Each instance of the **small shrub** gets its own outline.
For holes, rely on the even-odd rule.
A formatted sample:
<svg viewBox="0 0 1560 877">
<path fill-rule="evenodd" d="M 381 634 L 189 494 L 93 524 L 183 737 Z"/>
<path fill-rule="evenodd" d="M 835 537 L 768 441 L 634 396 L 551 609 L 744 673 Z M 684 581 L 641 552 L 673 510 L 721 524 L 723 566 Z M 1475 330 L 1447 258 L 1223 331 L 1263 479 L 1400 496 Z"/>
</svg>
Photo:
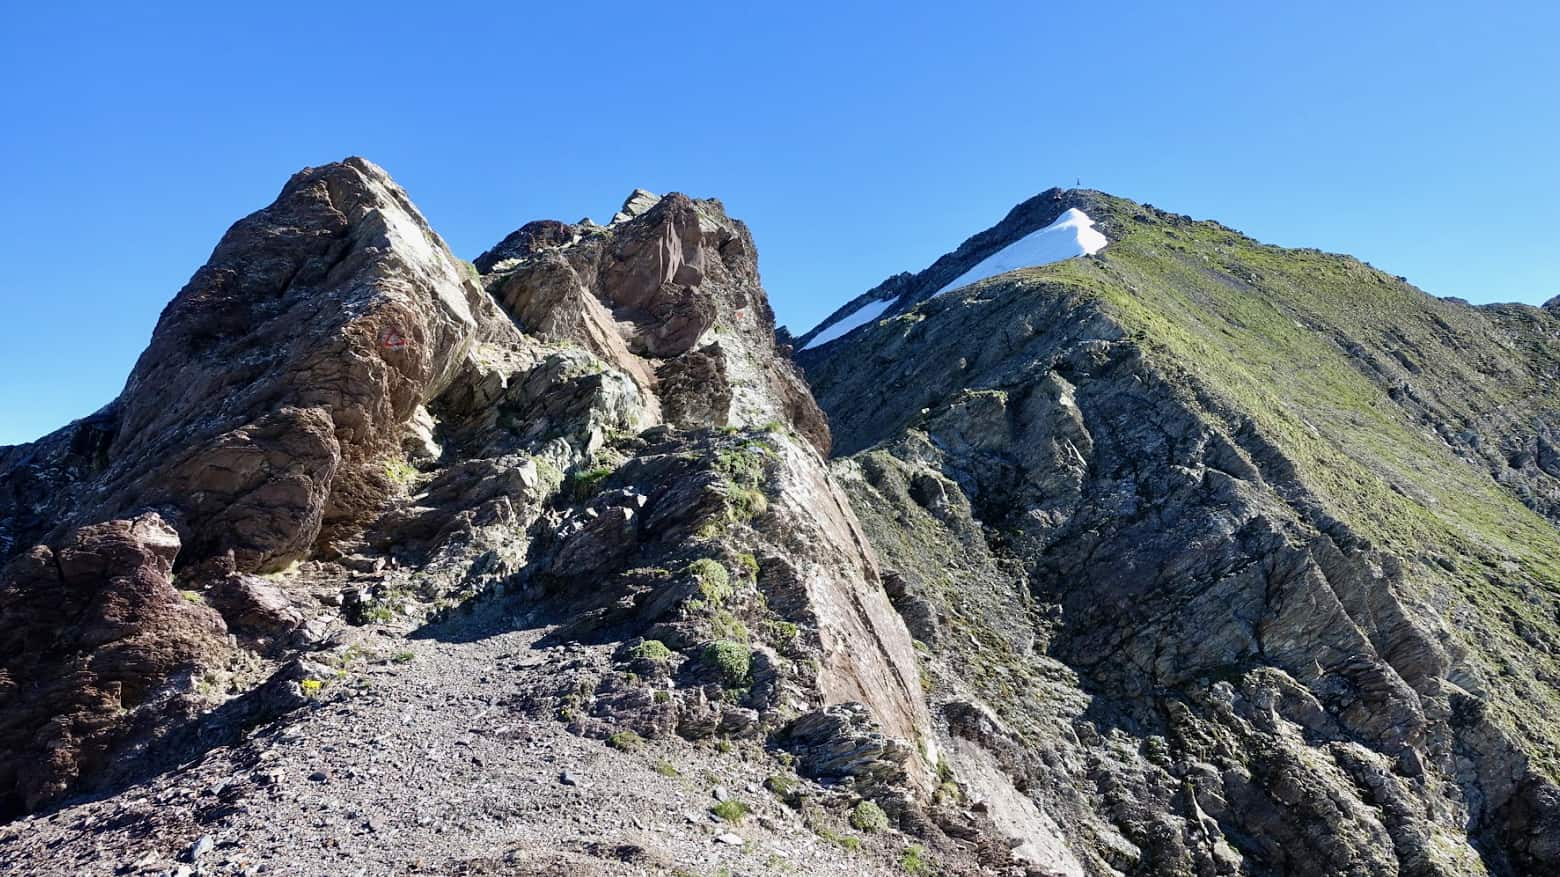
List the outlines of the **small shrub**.
<svg viewBox="0 0 1560 877">
<path fill-rule="evenodd" d="M 750 810 L 743 802 L 733 798 L 728 798 L 727 800 L 719 802 L 711 808 L 710 812 L 720 819 L 729 823 L 739 823 L 749 814 Z"/>
<path fill-rule="evenodd" d="M 764 786 L 781 798 L 789 798 L 796 792 L 800 784 L 796 778 L 786 774 L 775 774 L 766 778 Z"/>
<path fill-rule="evenodd" d="M 653 703 L 662 704 L 670 702 L 671 698 L 670 692 L 663 690 L 656 690 L 653 695 Z"/>
<path fill-rule="evenodd" d="M 765 513 L 768 507 L 767 497 L 761 492 L 755 489 L 738 487 L 730 490 L 727 496 L 729 514 L 736 521 L 749 521 Z"/>
<path fill-rule="evenodd" d="M 408 486 L 416 477 L 419 472 L 411 465 L 403 460 L 390 460 L 385 463 L 384 470 L 385 477 L 391 484 L 400 487 Z"/>
<path fill-rule="evenodd" d="M 571 491 L 576 499 L 581 500 L 591 497 L 598 492 L 602 482 L 614 473 L 614 469 L 605 465 L 583 470 L 577 470 L 570 475 L 569 482 Z"/>
<path fill-rule="evenodd" d="M 749 648 L 740 642 L 724 640 L 708 644 L 702 654 L 703 661 L 717 670 L 723 682 L 728 687 L 741 687 L 747 683 L 750 670 L 751 658 Z"/>
<path fill-rule="evenodd" d="M 412 662 L 415 656 L 412 651 L 400 651 L 391 656 L 390 660 L 396 664 L 406 664 Z"/>
<path fill-rule="evenodd" d="M 738 564 L 749 578 L 756 580 L 759 570 L 759 565 L 754 555 L 749 553 L 744 552 L 737 555 Z"/>
<path fill-rule="evenodd" d="M 184 600 L 193 604 L 204 605 L 206 601 L 201 593 L 193 590 L 180 590 L 180 593 Z"/>
<path fill-rule="evenodd" d="M 799 627 L 794 623 L 782 620 L 771 620 L 765 623 L 765 628 L 770 637 L 774 642 L 782 644 L 787 643 L 796 638 L 799 633 Z"/>
<path fill-rule="evenodd" d="M 837 833 L 825 827 L 815 827 L 814 831 L 821 839 L 834 844 L 849 852 L 857 852 L 860 848 L 860 839 L 851 835 Z"/>
<path fill-rule="evenodd" d="M 643 738 L 632 730 L 623 730 L 612 733 L 607 739 L 607 744 L 613 748 L 626 752 L 636 751 L 643 746 Z"/>
<path fill-rule="evenodd" d="M 673 654 L 672 650 L 659 640 L 643 640 L 630 651 L 630 659 L 646 659 L 658 662 L 664 662 L 670 659 Z"/>
<path fill-rule="evenodd" d="M 761 445 L 750 443 L 737 448 L 718 451 L 715 460 L 715 468 L 732 481 L 744 485 L 753 485 L 761 482 L 765 475 L 765 450 Z"/>
<path fill-rule="evenodd" d="M 677 777 L 681 775 L 679 770 L 667 759 L 661 758 L 654 763 L 653 768 L 658 774 L 667 777 Z"/>
<path fill-rule="evenodd" d="M 314 679 L 305 679 L 300 682 L 300 688 L 304 695 L 311 697 L 318 695 L 322 691 L 324 683 L 320 680 Z"/>
<path fill-rule="evenodd" d="M 928 856 L 926 848 L 920 844 L 912 844 L 905 849 L 901 861 L 901 867 L 906 873 L 914 877 L 933 874 L 935 869 Z"/>
<path fill-rule="evenodd" d="M 869 800 L 860 801 L 850 814 L 849 821 L 852 827 L 869 834 L 883 831 L 889 829 L 889 821 L 887 816 L 880 806 Z"/>
<path fill-rule="evenodd" d="M 735 593 L 731 584 L 728 572 L 719 562 L 708 558 L 702 558 L 689 564 L 686 570 L 697 581 L 701 595 L 710 604 L 717 606 L 721 605 Z"/>
<path fill-rule="evenodd" d="M 540 459 L 534 459 L 535 465 L 540 482 L 545 486 L 545 492 L 551 492 L 557 490 L 564 483 L 564 474 L 557 466 L 548 461 Z"/>
</svg>

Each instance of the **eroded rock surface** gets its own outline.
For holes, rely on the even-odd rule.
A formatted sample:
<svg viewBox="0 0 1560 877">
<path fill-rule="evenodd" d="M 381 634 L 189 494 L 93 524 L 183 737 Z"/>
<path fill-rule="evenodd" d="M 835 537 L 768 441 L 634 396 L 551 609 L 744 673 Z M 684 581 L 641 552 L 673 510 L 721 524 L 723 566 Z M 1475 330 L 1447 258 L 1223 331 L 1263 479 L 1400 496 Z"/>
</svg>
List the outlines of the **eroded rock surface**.
<svg viewBox="0 0 1560 877">
<path fill-rule="evenodd" d="M 176 873 L 175 860 L 206 873 L 330 875 L 351 867 L 466 873 L 630 873 L 723 867 L 747 873 L 1523 875 L 1555 872 L 1560 834 L 1560 627 L 1555 309 L 1442 302 L 1346 257 L 1266 247 L 1221 227 L 1091 192 L 1044 192 L 921 273 L 895 276 L 863 297 L 891 302 L 879 321 L 800 355 L 811 390 L 778 341 L 749 232 L 717 202 L 635 190 L 608 224 L 532 221 L 468 265 L 453 257 L 383 170 L 352 159 L 295 175 L 274 204 L 237 223 L 168 309 L 119 399 L 51 436 L 0 454 L 0 805 L 14 821 L 0 830 L 0 864 L 17 873 Z M 1071 207 L 1086 210 L 1111 243 L 1095 256 L 1007 273 L 937 297 L 947 281 Z"/>
<path fill-rule="evenodd" d="M 1049 193 L 920 274 L 896 277 L 868 296 L 900 295 L 885 319 L 799 357 L 834 427 L 838 474 L 894 582 L 894 603 L 934 656 L 933 700 L 943 702 L 945 752 L 1002 799 L 994 764 L 1065 837 L 1063 855 L 1088 873 L 1541 874 L 1558 867 L 1545 843 L 1556 786 L 1551 721 L 1557 702 L 1554 560 L 1560 553 L 1542 460 L 1554 408 L 1555 318 L 1534 307 L 1474 308 L 1433 299 L 1350 259 L 1260 246 L 1226 229 L 1090 192 Z M 1111 232 L 1111 245 L 1096 256 L 1013 272 L 929 301 L 929 293 L 987 252 L 1080 203 Z"/>
<path fill-rule="evenodd" d="M 0 786 L 0 812 L 10 818 L 58 796 L 81 779 L 108 771 L 124 754 L 121 744 L 131 726 L 161 726 L 196 705 L 186 702 L 203 670 L 223 667 L 230 647 L 222 617 L 199 601 L 189 599 L 174 586 L 173 565 L 181 546 L 177 533 L 155 512 L 78 528 L 54 546 L 39 545 L 10 561 L 0 578 Z"/>
<path fill-rule="evenodd" d="M 739 747 L 787 778 L 785 801 L 811 825 L 839 824 L 860 801 L 881 801 L 901 826 L 953 861 L 1007 861 L 1001 845 L 960 846 L 990 826 L 933 800 L 938 754 L 910 636 L 883 588 L 880 569 L 850 506 L 826 469 L 829 429 L 795 367 L 778 351 L 750 234 L 716 202 L 635 191 L 609 226 L 529 223 L 470 266 L 452 257 L 398 188 L 374 165 L 356 159 L 297 174 L 273 205 L 239 222 L 167 310 L 121 397 L 103 411 L 32 445 L 0 451 L 5 550 L 14 556 L 5 587 L 5 781 L 9 814 L 59 806 L 73 791 L 130 796 L 146 777 L 241 742 L 271 721 L 301 723 L 322 704 L 371 696 L 359 662 L 390 637 L 447 636 L 474 606 L 503 623 L 551 630 L 536 649 L 572 657 L 501 693 L 514 723 L 563 727 L 583 747 Z M 768 739 L 818 710 L 845 710 L 885 758 L 796 775 Z M 134 596 L 111 637 L 79 619 Z M 197 817 L 236 827 L 238 812 L 224 804 Z M 279 793 L 260 806 L 286 822 L 292 799 Z M 280 788 L 272 779 L 235 778 L 233 789 Z M 313 860 L 282 868 L 312 874 Z"/>
</svg>

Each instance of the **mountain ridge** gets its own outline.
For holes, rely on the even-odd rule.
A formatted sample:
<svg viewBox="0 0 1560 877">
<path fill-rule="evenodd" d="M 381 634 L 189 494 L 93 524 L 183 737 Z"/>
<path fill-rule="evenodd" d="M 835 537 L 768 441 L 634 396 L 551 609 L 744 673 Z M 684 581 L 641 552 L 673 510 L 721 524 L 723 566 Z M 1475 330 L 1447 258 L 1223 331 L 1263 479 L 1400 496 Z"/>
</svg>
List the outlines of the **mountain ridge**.
<svg viewBox="0 0 1560 877">
<path fill-rule="evenodd" d="M 879 318 L 788 357 L 759 278 L 753 236 L 719 201 L 635 190 L 609 224 L 531 221 L 469 263 L 456 259 L 382 168 L 354 158 L 295 174 L 273 204 L 238 222 L 170 305 L 118 401 L 37 442 L 0 449 L 0 810 L 0 860 L 20 873 L 178 873 L 336 873 L 343 867 L 467 874 L 787 873 L 1528 875 L 1560 865 L 1560 743 L 1550 719 L 1560 708 L 1560 319 L 1553 308 L 1442 301 L 1350 257 L 1264 245 L 1227 228 L 1085 189 L 1041 192 L 919 273 L 896 275 L 843 307 L 793 345 L 799 349 L 869 301 L 892 301 Z M 943 287 L 1071 208 L 1087 214 L 1109 241 L 1095 253 Z"/>
<path fill-rule="evenodd" d="M 1082 675 L 1095 701 L 1153 726 L 1142 705 L 1157 702 L 1204 715 L 1207 687 L 1179 675 L 1207 660 L 1249 681 L 1270 667 L 1314 690 L 1325 713 L 1349 674 L 1288 663 L 1263 640 L 1277 632 L 1314 642 L 1294 654 L 1318 658 L 1326 653 L 1259 581 L 1246 585 L 1206 564 L 1273 563 L 1274 548 L 1241 547 L 1218 521 L 1232 513 L 1304 547 L 1325 590 L 1289 583 L 1311 605 L 1343 600 L 1334 627 L 1363 635 L 1344 655 L 1378 654 L 1388 684 L 1370 713 L 1408 716 L 1428 734 L 1465 697 L 1498 718 L 1462 733 L 1493 736 L 1529 778 L 1516 796 L 1554 801 L 1554 743 L 1543 730 L 1556 707 L 1553 665 L 1556 540 L 1551 449 L 1558 324 L 1542 309 L 1525 306 L 1474 307 L 1435 299 L 1352 258 L 1261 245 L 1224 227 L 1117 204 L 1134 221 L 1097 255 L 1015 271 L 917 305 L 828 345 L 796 354 L 835 428 L 839 462 L 860 508 L 879 545 L 896 543 L 894 519 L 924 505 L 943 528 L 980 534 L 994 560 L 1024 565 L 1022 590 L 1062 612 L 1031 632 Z M 1501 824 L 1482 786 L 1508 767 L 1457 770 L 1438 744 L 1412 743 L 1417 758 L 1441 765 L 1470 798 L 1476 846 L 1494 872 L 1542 873 L 1544 865 L 1506 858 L 1518 849 L 1512 836 L 1479 838 L 1479 824 Z M 1175 680 L 1155 696 L 1088 657 L 1095 634 L 1142 639 L 1177 658 L 1157 674 L 1144 654 L 1142 672 Z M 915 550 L 886 551 L 889 568 L 916 571 L 920 612 L 957 616 L 944 585 Z M 1106 510 L 1119 504 L 1152 509 L 1156 520 L 1196 522 L 1184 538 L 1208 547 L 1189 553 L 1152 528 L 1137 534 Z M 1160 842 L 1152 872 L 1217 866 L 1218 852 Z M 1329 858 L 1325 873 L 1427 865 L 1388 822 L 1397 852 L 1372 865 Z M 1195 612 L 1197 589 L 1220 593 L 1249 623 Z M 1158 617 L 1116 603 L 1120 618 L 1100 614 L 1118 588 L 1162 609 Z M 1156 467 L 1197 473 L 1210 497 L 1182 492 Z M 1144 421 L 1176 423 L 1169 446 L 1123 413 L 1141 407 Z M 974 568 L 953 584 L 957 593 L 1002 589 Z M 1212 801 L 1251 792 L 1231 782 L 1198 787 Z M 1258 867 L 1307 874 L 1302 862 L 1276 857 Z M 1250 832 L 1225 809 L 1220 832 Z M 1177 829 L 1143 816 L 1146 837 Z M 1243 622 L 1264 633 L 1239 646 Z M 1401 752 L 1402 743 L 1377 737 L 1376 748 Z M 890 502 L 902 479 L 918 487 Z M 1383 638 L 1382 614 L 1399 618 Z M 1156 462 L 1133 465 L 1130 448 Z M 1423 873 L 1463 873 L 1442 863 Z M 1052 772 L 1050 784 L 1079 782 Z M 920 542 L 937 538 L 929 521 Z"/>
</svg>

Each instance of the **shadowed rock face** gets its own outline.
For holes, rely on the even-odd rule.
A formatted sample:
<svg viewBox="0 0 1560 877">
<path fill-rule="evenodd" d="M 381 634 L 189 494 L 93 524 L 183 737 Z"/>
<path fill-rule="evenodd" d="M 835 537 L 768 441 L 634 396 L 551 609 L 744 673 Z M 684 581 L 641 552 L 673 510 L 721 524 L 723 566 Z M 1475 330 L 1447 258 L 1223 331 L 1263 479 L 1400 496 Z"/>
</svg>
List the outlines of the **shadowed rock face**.
<svg viewBox="0 0 1560 877">
<path fill-rule="evenodd" d="M 220 665 L 229 650 L 223 618 L 205 605 L 187 599 L 173 585 L 172 566 L 180 548 L 178 534 L 156 514 L 150 514 L 92 525 L 68 533 L 55 547 L 37 546 L 13 559 L 0 577 L 0 791 L 0 816 L 14 816 L 58 795 L 84 777 L 104 772 L 126 727 L 135 723 L 156 725 L 185 706 L 169 702 L 164 683 L 181 673 L 186 694 L 198 669 Z"/>
</svg>

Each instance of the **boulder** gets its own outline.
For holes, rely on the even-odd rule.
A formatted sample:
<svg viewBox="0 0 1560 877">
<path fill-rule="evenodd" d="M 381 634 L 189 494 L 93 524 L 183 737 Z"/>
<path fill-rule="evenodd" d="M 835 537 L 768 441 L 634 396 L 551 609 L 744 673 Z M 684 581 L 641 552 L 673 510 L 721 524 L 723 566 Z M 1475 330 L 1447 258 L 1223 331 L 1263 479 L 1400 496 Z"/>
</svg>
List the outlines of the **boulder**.
<svg viewBox="0 0 1560 877">
<path fill-rule="evenodd" d="M 79 528 L 52 546 L 36 546 L 13 560 L 0 576 L 0 816 L 15 816 L 52 800 L 109 765 L 134 730 L 143 736 L 155 731 L 171 688 L 187 694 L 193 676 L 205 668 L 220 667 L 230 652 L 222 616 L 195 596 L 175 588 L 172 567 L 181 546 L 177 533 L 158 514 L 148 513 Z"/>
</svg>

